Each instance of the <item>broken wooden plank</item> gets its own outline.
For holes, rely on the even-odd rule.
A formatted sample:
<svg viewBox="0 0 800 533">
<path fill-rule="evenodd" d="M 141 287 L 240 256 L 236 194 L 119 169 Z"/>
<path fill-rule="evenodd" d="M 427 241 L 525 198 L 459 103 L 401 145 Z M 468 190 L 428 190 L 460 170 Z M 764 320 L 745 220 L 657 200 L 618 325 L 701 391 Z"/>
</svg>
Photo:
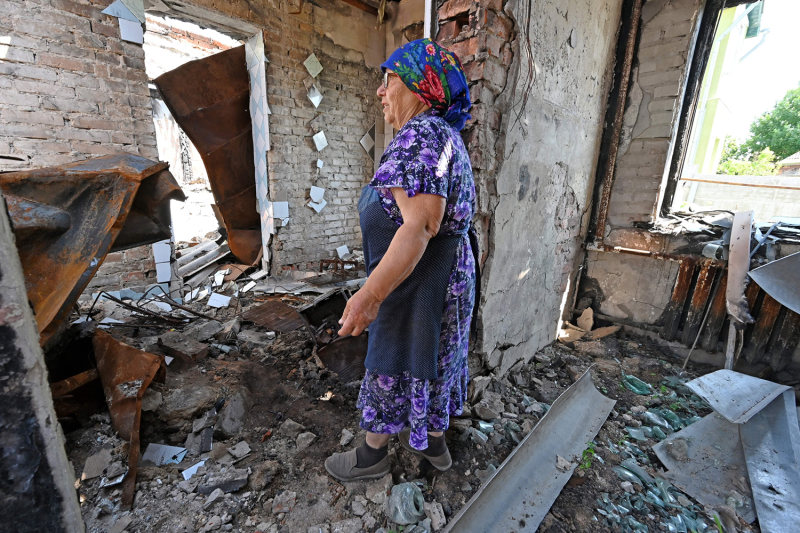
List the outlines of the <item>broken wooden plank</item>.
<svg viewBox="0 0 800 533">
<path fill-rule="evenodd" d="M 727 271 L 724 271 L 721 275 L 718 282 L 719 286 L 715 296 L 711 304 L 711 308 L 701 339 L 701 345 L 707 351 L 712 353 L 716 351 L 716 347 L 727 315 L 726 306 Z"/>
<path fill-rule="evenodd" d="M 682 344 L 691 346 L 699 331 L 704 317 L 706 308 L 709 304 L 709 299 L 718 268 L 715 262 L 707 259 L 701 262 L 700 269 L 694 291 L 692 296 L 683 330 L 682 339 Z"/>
<path fill-rule="evenodd" d="M 800 314 L 784 307 L 785 311 L 784 316 L 776 323 L 774 339 L 768 351 L 769 364 L 774 371 L 781 371 L 788 365 L 792 358 L 795 348 L 800 341 Z"/>
<path fill-rule="evenodd" d="M 765 292 L 763 301 L 751 333 L 746 338 L 742 353 L 748 363 L 752 364 L 760 362 L 772 333 L 775 323 L 782 306 L 780 303 Z"/>
<path fill-rule="evenodd" d="M 682 259 L 672 296 L 667 306 L 665 313 L 665 320 L 662 337 L 667 341 L 671 341 L 675 340 L 683 313 L 686 305 L 697 260 L 695 256 L 688 256 Z"/>
</svg>

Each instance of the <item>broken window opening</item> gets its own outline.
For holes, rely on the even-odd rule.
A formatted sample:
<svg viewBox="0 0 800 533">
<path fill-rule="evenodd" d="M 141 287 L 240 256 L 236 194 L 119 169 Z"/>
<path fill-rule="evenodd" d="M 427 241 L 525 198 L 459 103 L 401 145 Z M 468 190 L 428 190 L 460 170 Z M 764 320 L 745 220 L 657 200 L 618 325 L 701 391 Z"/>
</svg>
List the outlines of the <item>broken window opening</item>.
<svg viewBox="0 0 800 533">
<path fill-rule="evenodd" d="M 772 222 L 800 216 L 800 181 L 792 172 L 800 172 L 800 165 L 792 163 L 800 144 L 780 143 L 766 131 L 771 118 L 766 113 L 785 108 L 791 113 L 800 78 L 800 67 L 787 59 L 784 39 L 788 39 L 790 26 L 800 13 L 796 6 L 784 0 L 774 0 L 765 7 L 764 1 L 721 7 L 712 3 L 707 6 L 694 55 L 668 173 L 661 200 L 660 217 L 667 217 L 673 213 L 723 210 L 732 212 L 754 210 L 756 222 Z M 784 120 L 783 126 L 791 130 L 800 126 Z"/>
<path fill-rule="evenodd" d="M 188 197 L 185 204 L 172 203 L 173 236 L 176 242 L 196 240 L 218 229 L 219 224 L 214 211 L 215 201 L 204 164 L 198 151 L 174 118 L 155 87 L 151 84 L 151 94 L 159 160 L 170 162 L 170 168 Z M 162 17 L 147 13 L 147 29 L 144 38 L 145 65 L 148 78 L 152 80 L 190 61 L 202 59 L 237 46 L 242 46 L 241 42 L 215 30 L 166 16 Z"/>
</svg>

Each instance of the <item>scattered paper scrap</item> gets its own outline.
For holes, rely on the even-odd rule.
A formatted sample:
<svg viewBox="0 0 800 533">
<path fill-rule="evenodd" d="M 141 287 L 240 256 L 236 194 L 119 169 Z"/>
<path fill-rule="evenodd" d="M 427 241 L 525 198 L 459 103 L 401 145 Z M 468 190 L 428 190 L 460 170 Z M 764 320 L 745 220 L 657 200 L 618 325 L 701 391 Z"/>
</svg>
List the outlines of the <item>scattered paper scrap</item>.
<svg viewBox="0 0 800 533">
<path fill-rule="evenodd" d="M 229 305 L 231 297 L 216 293 L 212 293 L 206 305 L 217 308 L 227 307 Z"/>
<path fill-rule="evenodd" d="M 303 63 L 310 75 L 315 79 L 323 69 L 323 67 L 314 53 L 312 53 Z"/>
<path fill-rule="evenodd" d="M 318 169 L 319 169 L 323 168 L 324 164 L 324 162 L 320 159 L 318 159 L 316 165 Z"/>
<path fill-rule="evenodd" d="M 329 145 L 328 144 L 324 131 L 320 131 L 313 136 L 313 140 L 318 151 L 322 150 Z"/>
<path fill-rule="evenodd" d="M 142 461 L 149 461 L 158 466 L 169 464 L 179 464 L 188 452 L 186 448 L 150 443 L 142 456 Z"/>
<path fill-rule="evenodd" d="M 558 455 L 557 454 L 556 466 L 558 469 L 564 471 L 568 471 L 572 469 L 573 467 L 572 463 L 571 463 L 562 457 Z"/>
</svg>

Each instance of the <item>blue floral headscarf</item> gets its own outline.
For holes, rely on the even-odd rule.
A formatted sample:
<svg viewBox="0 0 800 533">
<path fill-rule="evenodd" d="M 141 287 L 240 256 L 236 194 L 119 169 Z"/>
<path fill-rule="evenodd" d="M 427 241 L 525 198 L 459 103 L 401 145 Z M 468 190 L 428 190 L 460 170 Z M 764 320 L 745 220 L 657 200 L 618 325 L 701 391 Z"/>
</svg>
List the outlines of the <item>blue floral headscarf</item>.
<svg viewBox="0 0 800 533">
<path fill-rule="evenodd" d="M 457 56 L 429 39 L 421 39 L 410 42 L 396 50 L 381 66 L 382 71 L 389 69 L 398 74 L 403 83 L 424 103 L 432 108 L 435 113 L 443 117 L 456 131 L 460 131 L 471 117 L 468 111 L 471 107 L 470 95 L 465 74 Z"/>
</svg>

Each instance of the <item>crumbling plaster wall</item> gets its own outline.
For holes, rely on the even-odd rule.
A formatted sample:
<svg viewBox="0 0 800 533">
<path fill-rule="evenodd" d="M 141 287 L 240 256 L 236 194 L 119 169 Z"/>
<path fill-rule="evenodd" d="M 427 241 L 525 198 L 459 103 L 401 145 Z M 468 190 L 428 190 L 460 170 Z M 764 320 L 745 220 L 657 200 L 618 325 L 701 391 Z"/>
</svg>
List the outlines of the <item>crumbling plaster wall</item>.
<svg viewBox="0 0 800 533">
<path fill-rule="evenodd" d="M 25 289 L 24 278 L 2 193 L 0 193 L 0 377 L 0 401 L 3 407 L 0 411 L 0 510 L 2 516 L 2 530 L 21 533 L 36 532 L 81 532 L 85 529 L 74 485 L 75 475 L 64 450 L 64 438 L 54 410 L 43 355 L 39 346 L 38 333 Z"/>
<path fill-rule="evenodd" d="M 640 34 L 626 107 L 606 227 L 606 244 L 635 247 L 631 244 L 641 245 L 641 238 L 628 230 L 634 222 L 654 221 L 658 198 L 663 185 L 671 152 L 671 145 L 679 116 L 690 63 L 703 6 L 703 0 L 648 0 L 642 7 Z"/>
<path fill-rule="evenodd" d="M 110 153 L 129 152 L 153 159 L 158 158 L 143 51 L 140 45 L 121 41 L 116 19 L 100 13 L 112 0 L 75 1 L 71 0 L 3 0 L 0 4 L 0 116 L 0 154 L 22 160 L 0 159 L 0 170 L 48 167 Z"/>
<path fill-rule="evenodd" d="M 587 225 L 589 205 L 621 9 L 621 1 L 573 0 L 566 2 L 529 3 L 509 1 L 498 10 L 499 2 L 482 2 L 488 13 L 481 19 L 508 17 L 513 27 L 504 30 L 516 40 L 507 48 L 491 34 L 475 35 L 477 42 L 460 44 L 458 34 L 453 49 L 460 54 L 470 79 L 484 80 L 473 87 L 475 125 L 465 131 L 475 172 L 478 195 L 478 220 L 484 243 L 484 293 L 481 313 L 482 339 L 479 348 L 486 364 L 503 374 L 519 360 L 527 360 L 539 349 L 554 340 Z M 454 16 L 454 26 L 445 21 L 439 34 L 459 31 L 460 20 Z M 496 73 L 511 66 L 508 83 Z M 472 65 L 469 61 L 472 56 L 483 59 L 483 65 Z M 530 43 L 532 57 L 526 51 L 526 36 Z M 453 0 L 438 11 L 441 20 L 443 11 Z M 498 95 L 493 90 L 498 84 L 502 90 Z M 535 71 L 528 70 L 531 58 Z"/>
</svg>

